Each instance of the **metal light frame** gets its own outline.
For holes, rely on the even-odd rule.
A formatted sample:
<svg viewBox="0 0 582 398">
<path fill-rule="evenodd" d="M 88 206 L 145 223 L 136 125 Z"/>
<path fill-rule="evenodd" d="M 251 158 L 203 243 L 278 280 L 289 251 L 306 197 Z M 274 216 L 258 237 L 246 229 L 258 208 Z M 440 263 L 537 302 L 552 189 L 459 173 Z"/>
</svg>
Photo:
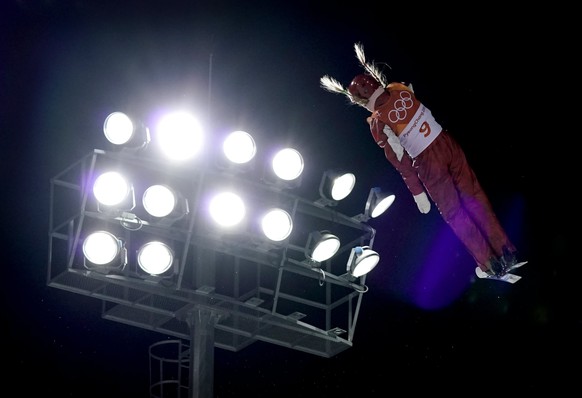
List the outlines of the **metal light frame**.
<svg viewBox="0 0 582 398">
<path fill-rule="evenodd" d="M 322 207 L 262 179 L 255 181 L 231 172 L 210 167 L 170 167 L 160 158 L 147 158 L 122 151 L 107 151 L 96 149 L 51 179 L 47 286 L 103 300 L 103 318 L 188 340 L 198 345 L 192 351 L 190 370 L 203 373 L 192 375 L 192 391 L 200 390 L 199 381 L 212 382 L 213 349 L 217 347 L 237 352 L 258 340 L 329 358 L 352 346 L 364 292 L 366 275 L 351 280 L 343 275 L 350 252 L 354 246 L 372 247 L 376 232 L 372 227 L 327 207 Z M 190 212 L 177 223 L 157 224 L 140 216 L 138 207 L 130 211 L 100 212 L 89 183 L 98 171 L 107 169 L 112 165 L 129 168 L 146 188 L 146 180 L 165 181 L 187 198 Z M 253 206 L 260 204 L 288 209 L 295 226 L 290 236 L 277 244 L 260 245 L 246 232 L 223 234 L 211 232 L 204 214 L 206 195 L 220 183 L 241 188 Z M 88 268 L 80 247 L 87 232 L 96 229 L 108 230 L 111 226 L 124 244 L 125 256 L 106 272 L 95 272 Z M 169 279 L 135 275 L 138 243 L 148 242 L 149 238 L 155 238 L 170 244 L 176 254 Z M 342 240 L 337 253 L 315 269 L 306 264 L 305 229 L 321 231 L 321 225 Z"/>
</svg>

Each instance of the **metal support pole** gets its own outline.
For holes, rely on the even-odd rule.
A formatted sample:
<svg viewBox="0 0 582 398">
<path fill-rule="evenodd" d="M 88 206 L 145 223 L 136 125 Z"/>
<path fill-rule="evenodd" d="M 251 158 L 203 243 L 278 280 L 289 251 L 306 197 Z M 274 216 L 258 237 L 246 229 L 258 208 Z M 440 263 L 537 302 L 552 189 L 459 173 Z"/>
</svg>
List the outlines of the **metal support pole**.
<svg viewBox="0 0 582 398">
<path fill-rule="evenodd" d="M 190 345 L 190 359 L 189 398 L 213 398 L 214 372 L 214 328 L 220 316 L 216 312 L 209 309 L 199 308 L 189 314 L 188 322 L 190 327 L 191 344 Z"/>
</svg>

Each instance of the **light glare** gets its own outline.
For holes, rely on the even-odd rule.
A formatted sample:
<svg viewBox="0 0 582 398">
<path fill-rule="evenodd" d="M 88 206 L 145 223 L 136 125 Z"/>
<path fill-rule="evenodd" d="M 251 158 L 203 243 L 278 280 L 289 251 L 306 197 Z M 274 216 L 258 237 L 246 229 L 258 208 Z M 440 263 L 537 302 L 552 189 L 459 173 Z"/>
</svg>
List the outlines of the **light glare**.
<svg viewBox="0 0 582 398">
<path fill-rule="evenodd" d="M 115 236 L 108 232 L 104 231 L 99 231 L 91 234 L 86 238 L 83 244 L 83 252 L 87 260 L 94 264 L 101 265 L 105 265 L 111 263 L 119 253 L 120 249 L 120 242 Z"/>
<path fill-rule="evenodd" d="M 164 273 L 169 270 L 172 265 L 174 260 L 172 250 L 164 243 L 157 241 L 147 243 L 141 247 L 138 253 L 138 264 L 142 270 L 151 275 L 159 275 Z"/>
<path fill-rule="evenodd" d="M 240 223 L 244 218 L 246 211 L 243 200 L 236 194 L 229 192 L 225 192 L 217 195 L 211 200 L 209 210 L 212 217 L 219 225 L 226 227 L 231 227 Z"/>
<path fill-rule="evenodd" d="M 354 174 L 350 173 L 346 173 L 334 179 L 332 188 L 331 193 L 333 200 L 339 201 L 343 199 L 349 195 L 353 188 L 355 184 L 356 179 Z"/>
<path fill-rule="evenodd" d="M 130 191 L 130 186 L 120 173 L 111 171 L 113 172 L 106 172 L 100 175 L 96 180 L 93 187 L 93 191 L 96 198 L 101 204 L 108 206 L 114 206 L 122 202 L 128 195 Z"/>
<path fill-rule="evenodd" d="M 114 112 L 107 117 L 104 123 L 104 133 L 108 141 L 116 145 L 122 145 L 127 143 L 132 138 L 134 131 L 134 126 L 132 120 L 125 114 L 121 112 Z"/>
<path fill-rule="evenodd" d="M 144 192 L 143 199 L 143 203 L 144 207 L 148 213 L 155 217 L 164 217 L 172 213 L 176 205 L 176 197 L 173 191 L 165 185 L 153 185 Z"/>
<path fill-rule="evenodd" d="M 336 253 L 340 247 L 340 243 L 339 239 L 335 236 L 330 234 L 325 234 L 319 242 L 317 242 L 311 256 L 314 261 L 321 262 L 325 261 L 332 257 Z"/>
<path fill-rule="evenodd" d="M 290 235 L 292 228 L 292 221 L 290 215 L 285 211 L 281 209 L 272 209 L 265 214 L 261 223 L 263 231 L 266 237 L 273 241 L 281 241 L 285 239 Z"/>
<path fill-rule="evenodd" d="M 296 150 L 292 148 L 286 148 L 279 151 L 274 157 L 272 161 L 273 170 L 278 177 L 284 180 L 290 181 L 299 177 L 303 171 L 304 163 L 301 154 Z"/>
<path fill-rule="evenodd" d="M 375 218 L 382 214 L 391 206 L 395 199 L 395 195 L 392 194 L 380 200 L 372 210 L 371 214 L 369 215 L 373 218 Z"/>
<path fill-rule="evenodd" d="M 189 159 L 195 156 L 201 149 L 203 140 L 201 127 L 196 119 L 190 114 L 186 112 L 177 112 L 167 115 L 161 119 L 158 125 L 157 134 L 160 146 L 165 155 L 172 159 L 181 161 Z"/>
<path fill-rule="evenodd" d="M 247 163 L 256 155 L 256 146 L 253 137 L 245 131 L 235 131 L 228 135 L 223 144 L 223 150 L 226 157 L 231 161 L 238 164 Z"/>
<path fill-rule="evenodd" d="M 364 247 L 355 247 L 352 252 L 348 261 L 347 268 L 348 272 L 354 277 L 357 278 L 368 273 L 378 264 L 379 260 L 379 254 L 373 250 L 366 246 Z"/>
</svg>

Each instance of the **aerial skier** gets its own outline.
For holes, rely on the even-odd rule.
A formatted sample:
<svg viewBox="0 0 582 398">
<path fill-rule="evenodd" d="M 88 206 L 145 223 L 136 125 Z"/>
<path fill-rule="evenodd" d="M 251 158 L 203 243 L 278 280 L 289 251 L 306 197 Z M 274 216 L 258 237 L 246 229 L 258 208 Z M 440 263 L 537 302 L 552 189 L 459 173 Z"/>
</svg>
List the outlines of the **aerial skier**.
<svg viewBox="0 0 582 398">
<path fill-rule="evenodd" d="M 486 194 L 482 188 L 462 149 L 449 133 L 435 119 L 430 110 L 417 99 L 411 85 L 389 81 L 375 63 L 367 62 L 361 42 L 354 45 L 357 59 L 366 71 L 354 77 L 347 89 L 335 79 L 327 75 L 320 79 L 321 87 L 330 92 L 344 94 L 351 103 L 365 108 L 372 113 L 367 119 L 373 139 L 384 152 L 386 158 L 401 175 L 421 213 L 429 213 L 431 206 L 430 197 L 443 218 L 477 263 L 476 272 L 479 277 L 501 278 L 514 268 L 524 263 L 518 263 L 518 252 L 501 225 Z"/>
</svg>

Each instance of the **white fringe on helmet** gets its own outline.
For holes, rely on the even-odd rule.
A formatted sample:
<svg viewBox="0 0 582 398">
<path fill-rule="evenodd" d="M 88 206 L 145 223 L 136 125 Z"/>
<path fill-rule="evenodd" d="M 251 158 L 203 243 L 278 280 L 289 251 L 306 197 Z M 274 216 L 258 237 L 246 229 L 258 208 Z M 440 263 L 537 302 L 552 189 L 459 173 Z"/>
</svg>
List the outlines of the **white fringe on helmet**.
<svg viewBox="0 0 582 398">
<path fill-rule="evenodd" d="M 347 89 L 343 87 L 341 83 L 335 79 L 327 75 L 320 78 L 320 84 L 322 88 L 333 93 L 343 94 L 349 99 L 351 103 L 359 105 L 365 108 L 367 101 L 362 101 L 362 100 L 351 95 L 351 94 Z"/>
<path fill-rule="evenodd" d="M 370 74 L 374 79 L 378 81 L 381 86 L 384 88 L 388 85 L 387 79 L 374 62 L 367 62 L 366 59 L 363 46 L 361 43 L 355 43 L 354 46 L 357 58 L 368 74 Z M 335 79 L 327 75 L 320 78 L 320 84 L 322 88 L 333 93 L 344 94 L 349 99 L 351 103 L 359 105 L 365 108 L 368 102 L 367 100 L 363 100 L 353 96 L 347 89 L 343 87 L 341 83 Z"/>
<path fill-rule="evenodd" d="M 364 68 L 373 78 L 379 82 L 381 86 L 386 87 L 388 83 L 387 79 L 374 62 L 367 62 L 366 59 L 363 46 L 361 43 L 355 43 L 354 46 L 356 56 L 360 63 Z"/>
</svg>

